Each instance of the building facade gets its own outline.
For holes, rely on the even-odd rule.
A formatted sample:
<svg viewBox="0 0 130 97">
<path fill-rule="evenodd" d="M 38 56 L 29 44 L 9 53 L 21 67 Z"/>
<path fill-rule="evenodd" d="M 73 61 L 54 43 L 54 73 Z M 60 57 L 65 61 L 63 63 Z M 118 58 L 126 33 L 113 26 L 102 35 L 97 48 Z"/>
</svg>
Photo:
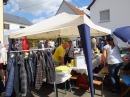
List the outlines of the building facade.
<svg viewBox="0 0 130 97">
<path fill-rule="evenodd" d="M 123 27 L 126 26 L 130 26 L 130 17 L 129 19 L 130 15 L 129 11 L 130 5 L 129 7 L 130 1 L 130 0 L 124 0 L 126 1 L 122 0 L 93 0 L 91 4 L 89 5 L 87 9 L 90 10 L 90 18 L 94 23 L 98 25 L 112 30 L 113 31 L 117 28 Z M 129 46 L 127 45 L 129 44 L 125 43 L 116 37 L 114 35 L 114 42 L 120 46 L 120 47 L 124 47 Z"/>
<path fill-rule="evenodd" d="M 64 12 L 65 12 L 69 14 L 78 15 L 84 15 L 84 14 L 90 18 L 88 14 L 87 14 L 83 11 L 76 7 L 64 0 L 63 1 L 58 10 L 56 13 L 56 15 L 60 14 Z M 73 38 L 75 37 L 69 39 L 74 40 L 78 39 L 76 38 L 78 37 Z"/>
<path fill-rule="evenodd" d="M 28 20 L 25 18 L 13 15 L 5 13 L 4 14 L 4 31 L 10 30 L 21 29 L 31 25 L 33 24 Z"/>
<path fill-rule="evenodd" d="M 4 36 L 3 34 L 4 38 L 3 36 L 3 42 L 1 43 L 8 44 L 9 43 L 8 40 L 8 34 L 17 30 L 20 29 L 27 28 L 25 27 L 29 26 L 33 24 L 25 18 L 13 15 L 5 13 L 3 14 L 4 18 L 3 28 L 4 30 Z"/>
</svg>

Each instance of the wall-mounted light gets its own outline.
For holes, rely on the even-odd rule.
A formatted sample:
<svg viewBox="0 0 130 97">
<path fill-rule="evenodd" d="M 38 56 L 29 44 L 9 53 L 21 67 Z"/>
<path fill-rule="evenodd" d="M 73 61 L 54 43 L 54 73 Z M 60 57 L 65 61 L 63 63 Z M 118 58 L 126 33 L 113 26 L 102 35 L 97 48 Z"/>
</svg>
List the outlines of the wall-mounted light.
<svg viewBox="0 0 130 97">
<path fill-rule="evenodd" d="M 6 5 L 7 5 L 8 0 L 3 0 L 3 4 Z"/>
</svg>

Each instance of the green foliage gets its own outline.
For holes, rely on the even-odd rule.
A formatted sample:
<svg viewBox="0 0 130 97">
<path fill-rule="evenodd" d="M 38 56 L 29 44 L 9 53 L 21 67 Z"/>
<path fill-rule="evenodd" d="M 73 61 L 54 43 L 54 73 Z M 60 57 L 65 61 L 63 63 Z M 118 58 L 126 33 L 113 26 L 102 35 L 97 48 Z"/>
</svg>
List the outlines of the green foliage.
<svg viewBox="0 0 130 97">
<path fill-rule="evenodd" d="M 44 39 L 28 39 L 30 47 L 37 47 L 40 40 L 46 40 Z M 69 38 L 62 38 L 62 41 L 66 41 L 65 42 L 69 41 Z M 56 38 L 50 38 L 54 41 L 56 41 Z"/>
</svg>

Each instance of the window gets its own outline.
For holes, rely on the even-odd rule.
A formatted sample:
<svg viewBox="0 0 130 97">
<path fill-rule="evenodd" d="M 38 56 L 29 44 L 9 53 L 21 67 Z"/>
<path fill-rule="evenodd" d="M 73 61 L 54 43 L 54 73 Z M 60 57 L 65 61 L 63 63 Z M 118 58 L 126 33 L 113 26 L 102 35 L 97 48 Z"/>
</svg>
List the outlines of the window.
<svg viewBox="0 0 130 97">
<path fill-rule="evenodd" d="M 5 29 L 9 30 L 10 26 L 9 28 L 9 24 L 4 24 L 4 29 Z"/>
<path fill-rule="evenodd" d="M 26 27 L 24 27 L 24 26 L 20 26 L 21 29 Z"/>
<path fill-rule="evenodd" d="M 104 10 L 106 11 L 100 11 L 100 22 L 105 22 L 110 21 L 110 11 L 108 10 Z"/>
</svg>

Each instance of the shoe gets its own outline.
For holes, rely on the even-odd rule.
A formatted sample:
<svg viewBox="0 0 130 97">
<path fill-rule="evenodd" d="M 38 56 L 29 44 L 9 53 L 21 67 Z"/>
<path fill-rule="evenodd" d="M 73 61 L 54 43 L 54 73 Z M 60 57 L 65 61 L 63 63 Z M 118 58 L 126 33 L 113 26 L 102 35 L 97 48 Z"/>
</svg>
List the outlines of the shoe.
<svg viewBox="0 0 130 97">
<path fill-rule="evenodd" d="M 113 95 L 117 95 L 116 91 L 111 90 L 113 89 L 108 89 L 108 92 L 112 93 Z"/>
</svg>

